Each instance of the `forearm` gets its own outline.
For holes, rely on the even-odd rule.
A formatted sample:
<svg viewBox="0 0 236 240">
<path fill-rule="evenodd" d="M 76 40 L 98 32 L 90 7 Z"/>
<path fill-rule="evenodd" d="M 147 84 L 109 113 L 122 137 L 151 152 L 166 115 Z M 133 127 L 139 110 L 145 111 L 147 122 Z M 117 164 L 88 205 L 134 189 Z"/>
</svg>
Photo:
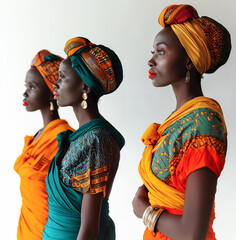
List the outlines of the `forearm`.
<svg viewBox="0 0 236 240">
<path fill-rule="evenodd" d="M 167 213 L 169 212 L 164 212 L 160 217 L 155 227 L 155 232 L 159 231 L 163 234 L 169 238 L 173 240 L 204 240 L 206 239 L 206 235 L 205 231 L 199 231 L 194 225 L 193 221 L 186 221 L 182 215 L 178 215 Z"/>
<path fill-rule="evenodd" d="M 139 205 L 136 211 L 134 211 L 134 212 L 136 216 L 136 217 L 141 218 L 142 218 L 143 214 L 147 207 L 151 206 L 150 205 L 148 202 L 140 201 L 139 200 Z"/>
</svg>

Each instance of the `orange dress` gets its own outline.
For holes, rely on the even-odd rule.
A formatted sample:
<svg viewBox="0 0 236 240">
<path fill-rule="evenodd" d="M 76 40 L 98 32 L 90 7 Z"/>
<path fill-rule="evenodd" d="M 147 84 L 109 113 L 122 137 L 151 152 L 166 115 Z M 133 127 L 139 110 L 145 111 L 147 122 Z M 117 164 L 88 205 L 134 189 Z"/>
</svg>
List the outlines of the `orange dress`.
<svg viewBox="0 0 236 240">
<path fill-rule="evenodd" d="M 178 110 L 168 118 L 165 122 L 160 125 L 155 123 L 149 126 L 143 135 L 142 140 L 146 146 L 144 153 L 139 165 L 139 172 L 142 179 L 149 192 L 148 195 L 150 204 L 165 208 L 169 213 L 183 215 L 183 210 L 187 177 L 196 170 L 201 168 L 206 167 L 213 171 L 219 177 L 225 163 L 226 145 L 226 138 L 227 132 L 222 111 L 218 103 L 212 99 L 205 97 L 197 97 L 187 102 Z M 143 239 L 148 240 L 170 240 L 165 236 L 160 232 L 155 233 L 146 228 Z M 213 208 L 207 236 L 207 240 L 216 240 L 212 226 L 215 215 Z"/>
<path fill-rule="evenodd" d="M 58 150 L 57 142 L 56 138 L 59 133 L 68 129 L 73 130 L 65 120 L 57 119 L 48 124 L 38 139 L 33 142 L 35 136 L 25 136 L 25 141 L 23 151 L 21 155 L 17 159 L 14 166 L 15 171 L 18 173 L 21 179 L 20 184 L 20 188 L 22 199 L 22 204 L 20 216 L 18 224 L 17 237 L 18 240 L 41 240 L 44 227 L 47 221 L 48 213 L 48 208 L 46 186 L 45 180 L 47 176 L 49 166 L 51 162 Z"/>
</svg>

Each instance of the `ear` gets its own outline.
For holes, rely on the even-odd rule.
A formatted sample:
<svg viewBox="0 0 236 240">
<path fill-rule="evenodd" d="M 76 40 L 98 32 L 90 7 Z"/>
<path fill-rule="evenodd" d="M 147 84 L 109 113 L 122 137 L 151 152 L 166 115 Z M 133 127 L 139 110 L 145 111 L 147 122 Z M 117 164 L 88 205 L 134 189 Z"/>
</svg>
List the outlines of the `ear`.
<svg viewBox="0 0 236 240">
<path fill-rule="evenodd" d="M 83 81 L 82 86 L 82 88 L 83 92 L 88 94 L 92 91 L 91 90 Z"/>
<path fill-rule="evenodd" d="M 191 70 L 195 67 L 190 58 L 188 57 L 186 65 L 186 69 L 190 71 Z"/>
</svg>

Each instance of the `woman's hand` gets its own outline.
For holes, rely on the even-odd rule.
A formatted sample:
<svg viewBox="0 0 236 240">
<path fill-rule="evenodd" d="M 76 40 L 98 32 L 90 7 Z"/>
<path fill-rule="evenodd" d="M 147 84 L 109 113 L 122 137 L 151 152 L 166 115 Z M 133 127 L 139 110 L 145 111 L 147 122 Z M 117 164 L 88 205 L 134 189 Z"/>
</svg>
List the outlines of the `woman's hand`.
<svg viewBox="0 0 236 240">
<path fill-rule="evenodd" d="M 145 210 L 150 204 L 148 198 L 148 191 L 144 184 L 143 185 L 139 187 L 132 202 L 133 208 L 133 210 L 135 214 L 138 218 L 142 218 L 143 214 Z"/>
</svg>

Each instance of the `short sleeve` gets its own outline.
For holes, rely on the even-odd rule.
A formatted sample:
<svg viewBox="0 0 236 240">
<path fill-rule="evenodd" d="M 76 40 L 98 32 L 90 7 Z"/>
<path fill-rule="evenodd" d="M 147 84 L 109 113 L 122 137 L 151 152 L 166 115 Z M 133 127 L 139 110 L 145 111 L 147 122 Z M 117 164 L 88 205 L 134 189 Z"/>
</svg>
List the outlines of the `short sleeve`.
<svg viewBox="0 0 236 240">
<path fill-rule="evenodd" d="M 224 142 L 219 139 L 216 138 L 209 135 L 205 136 L 202 136 L 197 138 L 193 140 L 189 148 L 186 153 L 183 164 L 185 173 L 187 178 L 189 174 L 201 168 L 206 167 L 208 168 L 215 173 L 217 177 L 219 177 L 223 169 L 225 163 L 225 159 L 226 147 Z"/>
<path fill-rule="evenodd" d="M 96 129 L 91 131 L 90 131 L 77 141 L 73 143 L 65 157 L 62 163 L 62 167 L 60 173 L 62 179 L 65 184 L 70 186 L 75 190 L 82 193 L 89 192 L 92 194 L 96 194 L 102 192 L 105 198 L 106 188 L 113 159 L 116 157 L 117 149 L 117 144 L 110 132 L 103 129 Z"/>
</svg>

